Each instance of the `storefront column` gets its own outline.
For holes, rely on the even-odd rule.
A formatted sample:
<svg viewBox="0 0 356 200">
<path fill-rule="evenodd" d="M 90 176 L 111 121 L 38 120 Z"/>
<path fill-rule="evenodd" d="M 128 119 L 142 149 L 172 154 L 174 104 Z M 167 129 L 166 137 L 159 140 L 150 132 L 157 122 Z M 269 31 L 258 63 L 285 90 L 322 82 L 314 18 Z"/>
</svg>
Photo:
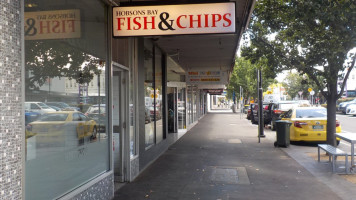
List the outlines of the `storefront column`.
<svg viewBox="0 0 356 200">
<path fill-rule="evenodd" d="M 22 15 L 21 6 L 24 1 L 15 0 L 10 1 L 1 1 L 0 6 L 1 11 L 0 30 L 2 34 L 2 38 L 0 48 L 1 55 L 0 60 L 0 89 L 2 93 L 0 96 L 0 108 L 1 112 L 0 127 L 0 147 L 1 151 L 0 158 L 1 162 L 0 166 L 1 170 L 0 179 L 0 199 L 14 199 L 15 196 L 19 199 L 23 198 L 23 186 L 24 168 L 23 162 L 24 156 L 25 140 L 23 132 L 24 123 L 22 110 L 23 94 L 22 90 L 24 83 L 21 83 L 21 77 L 23 76 L 22 63 L 23 58 L 21 53 L 23 49 L 22 29 L 23 25 L 20 20 Z"/>
</svg>

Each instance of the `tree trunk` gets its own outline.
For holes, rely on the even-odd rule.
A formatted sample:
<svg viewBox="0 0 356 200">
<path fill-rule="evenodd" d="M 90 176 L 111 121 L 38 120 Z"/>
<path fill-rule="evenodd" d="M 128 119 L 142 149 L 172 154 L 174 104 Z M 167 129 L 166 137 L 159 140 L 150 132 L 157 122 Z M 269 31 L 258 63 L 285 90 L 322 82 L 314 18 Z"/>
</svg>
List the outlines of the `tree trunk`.
<svg viewBox="0 0 356 200">
<path fill-rule="evenodd" d="M 329 144 L 335 146 L 336 146 L 336 139 L 335 135 L 336 131 L 336 112 L 337 92 L 337 86 L 336 84 L 334 85 L 333 83 L 333 86 L 329 87 L 329 94 L 327 97 L 327 144 Z"/>
</svg>

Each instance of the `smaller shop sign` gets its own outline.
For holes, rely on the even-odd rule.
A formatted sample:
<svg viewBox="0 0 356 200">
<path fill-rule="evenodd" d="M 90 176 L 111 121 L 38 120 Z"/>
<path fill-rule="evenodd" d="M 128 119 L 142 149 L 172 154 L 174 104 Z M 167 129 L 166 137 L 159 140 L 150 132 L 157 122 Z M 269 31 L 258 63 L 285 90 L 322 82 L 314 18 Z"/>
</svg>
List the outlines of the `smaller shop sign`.
<svg viewBox="0 0 356 200">
<path fill-rule="evenodd" d="M 24 21 L 25 29 L 25 40 L 32 40 L 53 39 L 76 38 L 81 38 L 80 15 L 80 10 L 75 9 L 73 10 L 55 10 L 49 11 L 29 12 L 25 12 L 25 17 Z"/>
<path fill-rule="evenodd" d="M 128 36 L 169 35 L 194 34 L 232 33 L 236 33 L 235 20 L 235 2 L 228 2 L 224 3 L 214 3 L 192 4 L 168 5 L 144 6 L 122 7 L 113 7 L 113 36 L 116 37 Z"/>
<path fill-rule="evenodd" d="M 221 95 L 223 93 L 223 89 L 206 89 L 204 90 L 207 94 L 208 93 L 211 95 Z"/>
<path fill-rule="evenodd" d="M 227 72 L 223 71 L 188 71 L 186 75 L 187 77 L 186 81 L 188 85 L 189 84 L 198 85 L 202 85 L 223 84 L 227 84 Z"/>
</svg>

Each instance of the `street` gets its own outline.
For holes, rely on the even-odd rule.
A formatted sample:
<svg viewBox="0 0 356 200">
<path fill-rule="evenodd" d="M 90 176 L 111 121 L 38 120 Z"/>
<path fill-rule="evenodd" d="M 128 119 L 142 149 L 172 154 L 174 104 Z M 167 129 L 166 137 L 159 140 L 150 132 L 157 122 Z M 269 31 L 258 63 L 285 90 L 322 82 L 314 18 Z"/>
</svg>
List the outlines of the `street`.
<svg viewBox="0 0 356 200">
<path fill-rule="evenodd" d="M 342 132 L 355 132 L 356 134 L 356 116 L 349 115 L 337 114 L 336 118 L 340 121 L 342 129 Z"/>
</svg>

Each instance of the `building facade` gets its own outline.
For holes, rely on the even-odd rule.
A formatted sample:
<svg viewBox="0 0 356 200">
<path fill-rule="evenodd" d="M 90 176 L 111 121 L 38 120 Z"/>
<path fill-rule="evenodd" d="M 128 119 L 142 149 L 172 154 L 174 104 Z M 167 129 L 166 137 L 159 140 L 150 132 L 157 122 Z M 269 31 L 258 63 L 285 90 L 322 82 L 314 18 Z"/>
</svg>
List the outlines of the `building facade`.
<svg viewBox="0 0 356 200">
<path fill-rule="evenodd" d="M 219 8 L 225 1 L 214 1 L 213 5 L 208 1 L 197 1 L 189 5 L 187 1 L 178 1 L 167 9 L 178 10 L 184 8 L 207 7 L 204 15 L 191 16 L 183 13 L 178 18 L 177 26 L 186 29 L 194 27 L 235 26 L 233 32 L 224 33 L 216 29 L 212 32 L 202 33 L 186 32 L 161 35 L 148 31 L 143 35 L 131 35 L 117 36 L 112 33 L 120 28 L 112 26 L 117 22 L 121 28 L 144 29 L 145 25 L 154 27 L 152 18 L 145 18 L 143 14 L 157 14 L 156 8 L 151 6 L 168 4 L 164 1 L 122 1 L 100 0 L 50 1 L 40 0 L 18 1 L 5 0 L 0 2 L 1 13 L 0 26 L 1 40 L 0 53 L 0 86 L 2 93 L 0 100 L 1 117 L 0 128 L 0 199 L 109 199 L 113 198 L 116 183 L 133 181 L 138 175 L 192 127 L 207 113 L 208 89 L 218 89 L 223 88 L 232 69 L 236 50 L 242 34 L 248 23 L 254 4 L 254 0 L 239 0 L 228 2 L 228 7 L 237 13 L 233 19 L 227 14 L 209 13 L 209 7 Z M 178 29 L 168 22 L 168 10 L 157 15 L 157 19 L 162 19 L 156 26 L 165 30 Z M 114 11 L 114 7 L 135 7 L 142 12 Z M 132 23 L 119 18 L 123 16 Z M 134 14 L 142 15 L 134 18 Z"/>
</svg>

